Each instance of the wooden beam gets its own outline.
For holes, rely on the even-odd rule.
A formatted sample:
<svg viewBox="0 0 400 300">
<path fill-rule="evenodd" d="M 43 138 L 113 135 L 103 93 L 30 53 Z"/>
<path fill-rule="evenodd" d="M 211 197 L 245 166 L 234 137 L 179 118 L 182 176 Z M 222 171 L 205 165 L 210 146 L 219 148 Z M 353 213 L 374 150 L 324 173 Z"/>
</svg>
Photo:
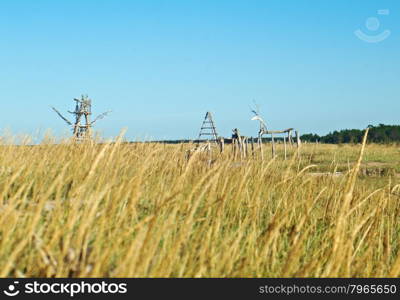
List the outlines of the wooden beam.
<svg viewBox="0 0 400 300">
<path fill-rule="evenodd" d="M 269 130 L 264 132 L 264 134 L 280 134 L 287 133 L 293 130 L 293 128 L 288 128 L 290 129 L 282 130 L 277 130 L 273 131 Z"/>
</svg>

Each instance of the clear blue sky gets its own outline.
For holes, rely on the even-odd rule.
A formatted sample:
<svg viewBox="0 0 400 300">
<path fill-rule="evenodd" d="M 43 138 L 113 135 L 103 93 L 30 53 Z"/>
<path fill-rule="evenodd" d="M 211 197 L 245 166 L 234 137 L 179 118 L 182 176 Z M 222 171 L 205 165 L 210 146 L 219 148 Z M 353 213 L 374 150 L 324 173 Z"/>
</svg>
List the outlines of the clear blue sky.
<svg viewBox="0 0 400 300">
<path fill-rule="evenodd" d="M 86 93 L 94 100 L 94 110 L 99 113 L 110 109 L 114 112 L 109 118 L 99 121 L 96 128 L 108 136 L 116 135 L 124 127 L 128 128 L 127 138 L 195 138 L 207 109 L 214 113 L 220 135 L 229 136 L 232 128 L 238 127 L 246 135 L 256 135 L 258 124 L 249 120 L 252 116 L 249 109 L 253 99 L 260 104 L 262 113 L 271 129 L 297 128 L 302 132 L 326 133 L 332 130 L 344 128 L 362 128 L 370 124 L 387 123 L 400 124 L 400 58 L 400 1 L 354 0 L 317 1 L 305 0 L 187 1 L 59 0 L 0 0 L 0 104 L 0 129 L 9 128 L 14 133 L 33 133 L 51 128 L 56 135 L 68 134 L 65 124 L 48 108 L 51 104 L 63 111 L 73 108 L 72 99 Z M 371 37 L 389 29 L 392 35 L 380 43 L 368 43 L 357 38 L 354 33 L 358 28 Z M 371 16 L 380 20 L 380 28 L 374 31 L 367 28 L 365 22 Z M 390 15 L 377 15 L 378 9 L 390 9 Z"/>
</svg>

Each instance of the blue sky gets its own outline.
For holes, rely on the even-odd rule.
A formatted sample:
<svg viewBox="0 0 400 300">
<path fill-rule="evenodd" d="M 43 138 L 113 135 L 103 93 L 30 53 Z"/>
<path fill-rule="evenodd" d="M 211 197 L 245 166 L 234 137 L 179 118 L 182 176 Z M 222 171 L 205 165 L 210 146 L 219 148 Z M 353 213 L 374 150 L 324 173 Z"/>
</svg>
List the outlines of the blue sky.
<svg viewBox="0 0 400 300">
<path fill-rule="evenodd" d="M 238 127 L 245 135 L 257 135 L 258 124 L 251 120 L 250 106 L 254 100 L 260 105 L 262 114 L 270 129 L 297 128 L 302 132 L 314 132 L 323 134 L 336 129 L 365 127 L 369 124 L 387 123 L 400 124 L 400 57 L 400 1 L 353 0 L 319 1 L 314 0 L 224 1 L 183 1 L 63 0 L 55 1 L 1 0 L 0 5 L 0 127 L 19 133 L 37 134 L 51 128 L 56 135 L 64 135 L 69 133 L 66 127 L 50 109 L 51 104 L 63 111 L 73 108 L 72 99 L 86 93 L 93 99 L 95 112 L 114 111 L 110 117 L 98 122 L 96 129 L 108 137 L 117 135 L 122 128 L 128 128 L 127 135 L 129 139 L 153 138 L 157 139 L 196 138 L 206 110 L 213 111 L 220 135 L 229 136 L 232 128 Z M 381 43 L 368 43 L 356 37 L 354 33 L 358 28 L 372 37 L 390 29 L 391 35 Z M 367 29 L 365 23 L 369 17 L 376 17 L 380 22 L 380 27 L 374 31 Z M 389 15 L 377 15 L 378 9 L 390 9 Z"/>
</svg>

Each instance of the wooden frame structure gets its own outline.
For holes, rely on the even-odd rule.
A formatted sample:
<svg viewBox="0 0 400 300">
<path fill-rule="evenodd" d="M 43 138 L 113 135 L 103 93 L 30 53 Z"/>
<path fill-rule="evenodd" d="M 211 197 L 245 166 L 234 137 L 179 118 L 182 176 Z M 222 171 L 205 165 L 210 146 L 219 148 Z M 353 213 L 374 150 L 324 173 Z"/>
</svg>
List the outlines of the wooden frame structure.
<svg viewBox="0 0 400 300">
<path fill-rule="evenodd" d="M 207 112 L 205 116 L 204 120 L 202 124 L 198 138 L 198 142 L 200 143 L 201 138 L 205 136 L 207 137 L 207 141 L 211 140 L 215 142 L 218 143 L 218 136 L 216 126 L 211 112 Z M 211 139 L 209 137 L 213 137 Z"/>
<path fill-rule="evenodd" d="M 225 147 L 225 139 L 218 136 L 214 120 L 211 113 L 207 112 L 201 127 L 197 144 L 193 149 L 187 150 L 186 154 L 186 158 L 189 159 L 193 153 L 207 153 L 209 163 L 211 166 L 213 154 L 213 149 L 215 146 L 219 146 L 220 153 L 223 154 Z M 284 159 L 287 160 L 287 144 L 293 147 L 294 143 L 293 132 L 295 132 L 295 139 L 298 150 L 301 144 L 299 132 L 293 128 L 289 128 L 284 130 L 268 130 L 266 124 L 257 111 L 251 110 L 255 115 L 251 120 L 259 121 L 260 126 L 258 134 L 257 142 L 260 153 L 261 160 L 263 160 L 263 139 L 265 135 L 271 135 L 272 157 L 276 158 L 276 152 L 275 135 L 279 135 L 283 134 L 284 154 Z M 255 138 L 251 137 L 242 136 L 238 128 L 232 129 L 232 155 L 235 160 L 240 155 L 240 159 L 246 158 L 250 155 L 254 157 L 256 156 L 255 142 Z M 202 136 L 212 137 L 205 140 L 201 140 Z M 199 144 L 204 141 L 203 145 Z"/>
<path fill-rule="evenodd" d="M 92 135 L 92 127 L 94 123 L 103 118 L 107 116 L 111 112 L 109 111 L 103 113 L 98 116 L 91 122 L 92 108 L 92 100 L 87 97 L 82 95 L 81 99 L 73 99 L 76 103 L 75 110 L 73 111 L 68 111 L 69 113 L 74 115 L 75 119 L 74 124 L 70 121 L 59 112 L 56 108 L 52 107 L 52 108 L 58 115 L 62 119 L 69 125 L 72 126 L 73 138 L 80 140 L 91 139 Z"/>
<path fill-rule="evenodd" d="M 215 146 L 219 146 L 220 152 L 223 153 L 224 149 L 224 138 L 218 136 L 216 126 L 213 117 L 212 113 L 208 111 L 206 114 L 201 127 L 195 147 L 186 151 L 186 160 L 190 159 L 194 153 L 206 153 L 207 155 L 209 165 L 211 165 L 213 158 L 213 149 Z M 202 137 L 208 137 L 203 140 Z"/>
<path fill-rule="evenodd" d="M 295 130 L 294 128 L 290 128 L 283 130 L 268 130 L 265 122 L 260 115 L 259 110 L 251 110 L 256 115 L 250 120 L 259 121 L 260 127 L 258 134 L 258 141 L 257 141 L 260 151 L 262 161 L 263 159 L 263 153 L 262 144 L 263 144 L 262 140 L 264 135 L 271 135 L 272 157 L 275 158 L 276 156 L 275 138 L 274 134 L 287 134 L 287 139 L 290 146 L 293 146 L 293 131 L 295 131 L 296 144 L 299 149 L 301 144 L 299 131 Z M 284 155 L 285 161 L 287 158 L 287 147 L 286 136 L 283 136 L 284 146 Z"/>
</svg>

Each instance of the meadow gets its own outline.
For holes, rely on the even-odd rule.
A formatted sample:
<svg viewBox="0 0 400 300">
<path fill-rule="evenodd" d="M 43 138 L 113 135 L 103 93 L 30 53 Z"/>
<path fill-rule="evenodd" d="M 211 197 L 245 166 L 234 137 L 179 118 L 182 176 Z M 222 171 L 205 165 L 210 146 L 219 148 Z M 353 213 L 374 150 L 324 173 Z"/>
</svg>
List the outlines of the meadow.
<svg viewBox="0 0 400 300">
<path fill-rule="evenodd" d="M 56 144 L 49 141 L 33 146 L 4 142 L 0 148 L 0 277 L 321 277 L 396 277 L 400 275 L 400 176 L 400 147 L 396 145 L 343 145 L 303 144 L 299 151 L 295 148 L 290 148 L 287 161 L 282 158 L 282 146 L 278 144 L 278 157 L 272 159 L 269 146 L 264 144 L 264 161 L 256 155 L 243 159 L 233 159 L 228 145 L 224 154 L 215 153 L 211 164 L 203 153 L 196 153 L 187 161 L 185 151 L 193 145 L 169 145 L 153 143 L 123 143 L 121 138 L 111 142 L 99 144 L 91 143 L 76 144 L 66 141 Z"/>
</svg>

